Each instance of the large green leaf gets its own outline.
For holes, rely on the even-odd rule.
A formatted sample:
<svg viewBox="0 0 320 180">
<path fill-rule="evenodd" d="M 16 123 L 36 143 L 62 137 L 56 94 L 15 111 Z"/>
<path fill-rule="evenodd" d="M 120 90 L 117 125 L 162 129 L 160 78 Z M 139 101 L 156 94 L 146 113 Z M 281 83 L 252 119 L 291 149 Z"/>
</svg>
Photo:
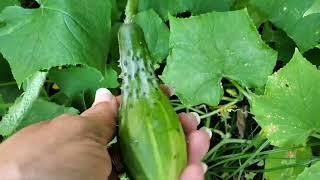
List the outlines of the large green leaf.
<svg viewBox="0 0 320 180">
<path fill-rule="evenodd" d="M 5 7 L 9 6 L 18 5 L 20 4 L 18 0 L 0 0 L 0 13 Z"/>
<path fill-rule="evenodd" d="M 293 40 L 289 37 L 288 37 L 286 33 L 280 29 L 273 29 L 272 25 L 269 23 L 265 23 L 263 27 L 262 35 L 262 39 L 266 42 L 273 48 L 278 52 L 278 60 L 279 60 L 286 63 L 289 62 L 293 55 L 295 51 L 296 45 Z"/>
<path fill-rule="evenodd" d="M 61 106 L 56 104 L 42 99 L 37 99 L 39 100 L 36 100 L 31 109 L 25 117 L 21 122 L 18 127 L 17 130 L 19 130 L 25 127 L 42 121 L 49 120 L 50 120 L 58 116 L 66 113 L 69 114 L 79 114 L 78 110 L 74 109 L 75 108 Z"/>
<path fill-rule="evenodd" d="M 305 16 L 316 13 L 320 13 L 320 1 L 318 0 L 314 0 L 313 4 L 312 5 L 304 14 L 304 16 Z"/>
<path fill-rule="evenodd" d="M 157 14 L 156 12 L 152 10 L 148 10 L 140 13 L 136 15 L 134 21 L 141 26 L 144 32 L 146 41 L 147 44 L 152 57 L 159 63 L 160 62 L 167 57 L 169 50 L 169 30 L 162 20 Z"/>
<path fill-rule="evenodd" d="M 213 11 L 226 11 L 230 10 L 230 9 L 236 0 L 182 0 L 184 4 L 185 2 L 187 9 L 187 10 L 192 12 L 192 14 L 196 15 Z"/>
<path fill-rule="evenodd" d="M 139 3 L 139 11 L 142 11 L 150 9 L 154 9 L 160 16 L 166 20 L 167 19 L 169 14 L 174 15 L 175 15 L 182 12 L 189 11 L 193 13 L 194 15 L 213 11 L 213 10 L 220 11 L 228 11 L 231 7 L 235 0 L 160 0 L 162 1 L 156 0 L 140 0 Z"/>
<path fill-rule="evenodd" d="M 303 147 L 305 148 L 301 148 L 288 151 L 284 151 L 281 149 L 273 149 L 276 151 L 280 151 L 277 153 L 273 153 L 269 155 L 268 156 L 265 163 L 265 169 L 267 170 L 264 175 L 267 180 L 295 180 L 298 174 L 300 174 L 312 159 L 312 152 L 310 147 Z"/>
<path fill-rule="evenodd" d="M 49 75 L 49 79 L 53 80 L 61 89 L 63 93 L 72 98 L 78 96 L 85 91 L 88 90 L 93 94 L 98 88 L 116 88 L 119 84 L 117 80 L 117 73 L 112 69 L 108 67 L 105 71 L 105 75 L 103 76 L 100 71 L 93 68 L 86 66 L 81 67 L 73 67 L 60 70 L 56 69 L 52 70 Z"/>
<path fill-rule="evenodd" d="M 295 41 L 302 52 L 304 52 L 314 47 L 319 44 L 320 38 L 320 4 L 320 0 L 267 0 L 251 0 L 251 3 L 267 16 L 275 25 L 281 28 Z"/>
<path fill-rule="evenodd" d="M 70 64 L 72 65 L 79 64 L 84 64 L 95 67 L 99 69 L 103 68 L 104 63 L 109 47 L 109 36 L 111 25 L 111 6 L 109 1 L 101 0 L 92 1 L 88 0 L 57 0 L 53 1 L 43 0 L 40 8 L 36 9 L 26 9 L 16 6 L 7 8 L 1 13 L 0 18 L 6 25 L 0 29 L 0 50 L 3 55 L 8 61 L 12 69 L 13 74 L 19 85 L 28 77 L 37 71 L 43 69 L 49 69 L 55 66 Z"/>
<path fill-rule="evenodd" d="M 174 88 L 176 93 L 185 105 L 194 105 L 202 103 L 206 103 L 212 105 L 218 104 L 223 94 L 223 90 L 221 84 L 221 79 L 226 78 L 237 81 L 243 86 L 254 88 L 264 86 L 267 79 L 267 76 L 271 74 L 276 61 L 277 54 L 262 41 L 246 10 L 229 12 L 215 12 L 186 19 L 170 18 L 171 33 L 170 38 L 170 47 L 172 51 L 168 58 L 166 67 L 162 76 L 163 81 Z"/>
<path fill-rule="evenodd" d="M 257 28 L 260 27 L 261 24 L 267 20 L 267 18 L 256 8 L 249 2 L 252 0 L 236 0 L 234 4 L 233 5 L 232 9 L 237 10 L 247 8 L 249 14 Z"/>
<path fill-rule="evenodd" d="M 119 21 L 122 13 L 119 9 L 118 7 L 117 0 L 110 0 L 112 9 L 112 22 L 114 22 Z"/>
<path fill-rule="evenodd" d="M 318 162 L 316 163 L 310 167 L 309 168 L 305 168 L 305 170 L 298 176 L 296 180 L 315 180 L 320 179 L 320 162 Z"/>
<path fill-rule="evenodd" d="M 269 78 L 266 87 L 264 96 L 253 96 L 251 103 L 252 106 L 251 111 L 255 116 L 256 120 L 266 134 L 273 145 L 283 147 L 285 146 L 305 144 L 308 137 L 313 133 L 320 133 L 320 113 L 319 109 L 320 105 L 320 74 L 319 70 L 309 62 L 303 58 L 297 50 L 292 60 L 283 68 Z"/>
<path fill-rule="evenodd" d="M 150 9 L 154 9 L 162 18 L 166 19 L 168 18 L 168 14 L 177 14 L 177 13 L 186 11 L 186 8 L 182 1 L 183 0 L 160 0 L 162 1 L 156 0 L 139 0 L 139 11 L 144 11 Z"/>
</svg>

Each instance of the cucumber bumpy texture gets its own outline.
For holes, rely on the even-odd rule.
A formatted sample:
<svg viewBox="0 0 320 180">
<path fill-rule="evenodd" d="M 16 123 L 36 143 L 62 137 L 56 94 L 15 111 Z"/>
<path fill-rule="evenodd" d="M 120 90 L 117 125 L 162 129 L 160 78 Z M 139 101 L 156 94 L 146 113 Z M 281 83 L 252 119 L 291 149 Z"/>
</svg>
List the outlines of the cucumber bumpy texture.
<svg viewBox="0 0 320 180">
<path fill-rule="evenodd" d="M 119 140 L 123 161 L 127 168 L 127 173 L 130 179 L 137 180 L 178 180 L 181 173 L 187 161 L 185 136 L 178 117 L 168 99 L 160 89 L 152 66 L 152 62 L 144 37 L 142 29 L 136 24 L 131 23 L 122 25 L 119 31 L 120 60 L 120 64 L 122 72 L 122 99 L 120 111 Z"/>
</svg>

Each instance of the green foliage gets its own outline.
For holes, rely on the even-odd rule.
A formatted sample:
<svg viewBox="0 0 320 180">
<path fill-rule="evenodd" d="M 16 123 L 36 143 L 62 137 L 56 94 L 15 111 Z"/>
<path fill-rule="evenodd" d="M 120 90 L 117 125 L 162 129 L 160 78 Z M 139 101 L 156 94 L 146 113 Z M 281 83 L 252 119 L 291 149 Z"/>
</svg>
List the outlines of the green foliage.
<svg viewBox="0 0 320 180">
<path fill-rule="evenodd" d="M 49 78 L 58 85 L 58 86 L 64 94 L 71 98 L 74 98 L 88 89 L 93 95 L 97 89 L 102 87 L 107 88 L 114 88 L 118 87 L 119 83 L 117 81 L 117 73 L 111 68 L 106 68 L 104 77 L 101 72 L 93 68 L 86 66 L 80 67 L 72 67 L 59 70 L 60 69 L 54 69 L 50 71 Z M 79 82 L 79 77 L 81 79 Z"/>
<path fill-rule="evenodd" d="M 197 112 L 201 118 L 201 125 L 210 128 L 213 132 L 211 148 L 204 161 L 209 165 L 206 179 L 297 179 L 319 179 L 320 164 L 314 161 L 319 161 L 320 129 L 320 98 L 319 84 L 320 46 L 320 0 L 152 0 L 139 0 L 138 13 L 133 17 L 133 21 L 142 27 L 157 76 L 165 83 L 174 88 L 176 96 L 171 97 L 171 103 L 176 111 Z M 64 113 L 78 114 L 90 107 L 96 89 L 102 87 L 109 88 L 116 95 L 120 95 L 118 77 L 120 73 L 118 35 L 119 26 L 123 24 L 127 0 L 58 0 L 54 1 L 44 0 L 0 0 L 0 134 L 7 136 L 24 127 L 45 120 L 49 120 Z"/>
<path fill-rule="evenodd" d="M 266 179 L 269 180 L 295 180 L 298 174 L 300 174 L 309 163 L 312 158 L 312 155 L 311 148 L 307 147 L 305 148 L 301 148 L 293 150 L 288 150 L 290 151 L 283 150 L 277 153 L 270 154 L 267 158 L 265 167 L 266 169 L 279 168 L 279 170 L 267 172 L 265 174 Z M 278 150 L 282 150 L 280 149 L 275 149 Z M 299 166 L 294 166 L 297 165 Z"/>
<path fill-rule="evenodd" d="M 214 11 L 212 10 L 221 11 L 228 11 L 231 7 L 235 1 L 236 0 L 160 0 L 162 1 L 156 0 L 140 0 L 139 3 L 139 11 L 142 11 L 147 10 L 151 8 L 161 15 L 161 17 L 167 20 L 169 14 L 174 15 L 178 14 L 183 12 L 190 11 L 194 14 L 199 14 Z"/>
<path fill-rule="evenodd" d="M 293 58 L 285 67 L 269 77 L 266 87 L 265 94 L 261 96 L 253 96 L 251 103 L 252 107 L 251 111 L 273 145 L 283 147 L 306 144 L 308 137 L 314 133 L 320 133 L 320 113 L 319 109 L 320 103 L 320 90 L 319 92 L 320 84 L 320 71 L 314 66 L 310 62 L 306 61 L 297 50 Z"/>
<path fill-rule="evenodd" d="M 2 96 L 0 96 L 0 116 L 3 116 L 5 114 L 7 106 L 5 106 L 5 102 L 3 100 Z"/>
<path fill-rule="evenodd" d="M 249 14 L 253 21 L 256 26 L 256 27 L 260 27 L 260 25 L 266 21 L 267 21 L 267 18 L 256 8 L 250 3 L 252 1 L 250 0 L 236 0 L 233 5 L 232 9 L 237 9 L 235 10 L 247 8 Z"/>
<path fill-rule="evenodd" d="M 111 4 L 112 14 L 112 22 L 118 21 L 120 19 L 122 11 L 120 10 L 118 4 L 117 5 L 117 0 L 110 0 Z"/>
<path fill-rule="evenodd" d="M 139 13 L 135 16 L 134 21 L 141 26 L 145 34 L 145 39 L 152 57 L 155 61 L 155 63 L 159 63 L 164 59 L 167 57 L 169 50 L 169 30 L 168 28 L 154 10 L 150 10 Z"/>
<path fill-rule="evenodd" d="M 320 38 L 320 7 L 319 9 L 320 0 L 303 0 L 305 1 L 297 0 L 267 0 L 269 1 L 261 0 L 251 0 L 251 3 L 258 9 L 266 15 L 270 21 L 280 28 L 281 28 L 295 41 L 302 52 L 304 52 L 314 47 L 319 44 Z"/>
<path fill-rule="evenodd" d="M 111 29 L 111 38 L 110 42 L 111 46 L 110 49 L 108 62 L 109 60 L 110 64 L 118 66 L 118 61 L 120 57 L 119 56 L 119 51 L 118 38 L 117 33 L 118 35 L 119 27 L 121 26 L 122 22 L 118 22 L 118 21 L 114 23 Z"/>
<path fill-rule="evenodd" d="M 193 15 L 196 15 L 213 11 L 226 11 L 230 10 L 233 4 L 236 0 L 182 0 L 183 2 L 186 6 L 188 11 L 191 11 Z"/>
<path fill-rule="evenodd" d="M 267 43 L 276 50 L 278 51 L 278 60 L 279 60 L 286 63 L 289 62 L 293 55 L 295 50 L 295 44 L 292 39 L 287 36 L 285 32 L 280 29 L 273 29 L 272 24 L 268 23 L 265 23 L 263 27 L 262 38 Z"/>
<path fill-rule="evenodd" d="M 37 99 L 33 104 L 31 109 L 30 110 L 19 125 L 17 129 L 18 130 L 19 130 L 29 125 L 30 125 L 47 120 L 49 120 L 59 116 L 60 115 L 67 113 L 68 114 L 77 114 L 80 112 L 79 111 L 71 107 L 70 108 L 62 106 L 56 104 L 42 99 Z"/>
<path fill-rule="evenodd" d="M 310 167 L 305 169 L 297 178 L 296 180 L 315 180 L 320 178 L 320 170 L 319 172 L 320 166 L 320 162 L 318 162 L 316 163 Z"/>
<path fill-rule="evenodd" d="M 1 54 L 0 55 L 0 83 L 2 83 L 10 81 L 14 81 L 13 77 L 12 77 L 9 65 L 5 59 L 4 60 Z"/>
<path fill-rule="evenodd" d="M 217 105 L 220 101 L 223 95 L 223 91 L 221 83 L 221 78 L 227 78 L 238 82 L 245 87 L 256 88 L 264 86 L 267 76 L 271 74 L 276 61 L 276 53 L 267 46 L 264 43 L 259 37 L 257 32 L 246 10 L 229 12 L 216 12 L 186 19 L 170 18 L 171 35 L 170 36 L 170 48 L 172 48 L 172 52 L 168 59 L 168 63 L 162 77 L 163 81 L 174 88 L 176 93 L 184 104 L 189 105 L 196 105 L 202 103 L 206 103 L 212 105 Z M 184 79 L 192 74 L 192 84 Z"/>
<path fill-rule="evenodd" d="M 13 74 L 19 85 L 28 77 L 39 70 L 48 69 L 55 66 L 66 65 L 84 64 L 92 66 L 102 70 L 109 46 L 109 34 L 111 26 L 111 9 L 109 1 L 99 0 L 92 3 L 86 0 L 70 0 L 68 1 L 60 0 L 54 1 L 45 1 L 39 9 L 26 9 L 16 6 L 7 8 L 1 13 L 0 18 L 6 25 L 0 29 L 0 50 L 3 55 L 9 62 Z M 27 64 L 22 67 L 21 64 Z"/>
<path fill-rule="evenodd" d="M 19 5 L 20 4 L 18 0 L 1 0 L 0 3 L 0 12 L 6 7 L 10 6 Z"/>
<path fill-rule="evenodd" d="M 20 96 L 22 92 L 19 90 L 12 76 L 9 65 L 2 57 L 0 53 L 0 116 L 2 116 L 5 114 L 7 110 L 10 106 L 14 102 L 16 98 Z"/>
</svg>

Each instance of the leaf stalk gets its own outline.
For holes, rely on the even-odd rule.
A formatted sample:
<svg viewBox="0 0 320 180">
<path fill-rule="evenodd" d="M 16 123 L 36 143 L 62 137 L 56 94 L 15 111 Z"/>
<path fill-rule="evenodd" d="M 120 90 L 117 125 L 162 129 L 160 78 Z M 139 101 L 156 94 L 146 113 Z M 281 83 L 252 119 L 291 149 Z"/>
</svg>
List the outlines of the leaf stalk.
<svg viewBox="0 0 320 180">
<path fill-rule="evenodd" d="M 128 24 L 133 22 L 133 19 L 135 15 L 136 15 L 138 10 L 138 6 L 139 0 L 128 0 L 125 11 L 126 18 L 125 19 L 125 24 Z"/>
</svg>

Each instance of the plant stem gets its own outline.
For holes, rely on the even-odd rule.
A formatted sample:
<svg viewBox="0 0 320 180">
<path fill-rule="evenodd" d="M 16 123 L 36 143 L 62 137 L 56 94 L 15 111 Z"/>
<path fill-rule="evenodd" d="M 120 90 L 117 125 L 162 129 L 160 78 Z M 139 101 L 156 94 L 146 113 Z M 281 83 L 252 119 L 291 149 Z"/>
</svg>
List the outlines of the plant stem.
<svg viewBox="0 0 320 180">
<path fill-rule="evenodd" d="M 229 79 L 229 80 L 239 91 L 241 93 L 249 100 L 251 100 L 251 97 L 247 91 L 236 82 L 234 81 Z"/>
<path fill-rule="evenodd" d="M 216 151 L 223 146 L 227 144 L 234 143 L 250 143 L 250 141 L 241 139 L 228 139 L 226 138 L 221 141 L 209 151 L 205 158 L 206 160 L 209 157 Z M 212 160 L 212 157 L 211 158 Z"/>
<path fill-rule="evenodd" d="M 175 103 L 180 103 L 180 100 L 176 99 L 172 99 L 174 100 L 170 100 L 170 102 Z"/>
<path fill-rule="evenodd" d="M 211 131 L 219 135 L 220 135 L 221 138 L 225 138 L 225 134 L 221 131 L 217 129 L 211 129 Z"/>
<path fill-rule="evenodd" d="M 206 118 L 205 126 L 208 128 L 210 128 L 211 122 L 211 118 L 209 117 Z"/>
<path fill-rule="evenodd" d="M 204 118 L 210 117 L 217 114 L 223 110 L 225 108 L 227 109 L 228 108 L 233 105 L 234 105 L 240 101 L 240 99 L 236 99 L 231 102 L 225 105 L 223 105 L 223 107 L 211 112 L 204 115 L 200 116 L 201 119 L 206 119 Z"/>
<path fill-rule="evenodd" d="M 17 82 L 13 81 L 12 82 L 0 83 L 0 87 L 11 86 L 12 85 L 16 85 L 16 83 Z"/>
<path fill-rule="evenodd" d="M 171 102 L 172 105 L 179 107 L 183 107 L 183 109 L 189 109 L 195 112 L 196 112 L 201 115 L 205 114 L 206 113 L 202 111 L 192 107 L 185 107 L 183 104 Z"/>
<path fill-rule="evenodd" d="M 223 98 L 222 96 L 222 100 L 231 102 L 232 101 L 236 100 L 233 98 L 228 97 L 224 96 Z"/>
<path fill-rule="evenodd" d="M 222 156 L 216 158 L 215 161 L 217 161 L 217 163 L 210 166 L 209 169 L 213 169 L 216 167 L 229 162 L 247 158 L 251 157 L 254 153 L 242 154 L 244 153 L 239 153 L 237 154 L 233 154 Z M 303 146 L 299 146 L 295 147 L 287 148 L 277 149 L 269 150 L 258 153 L 257 156 L 261 156 L 265 155 L 266 156 L 272 154 L 286 152 L 290 150 L 293 150 L 298 149 L 304 147 Z M 314 143 L 309 145 L 312 147 L 320 145 L 320 143 Z"/>
<path fill-rule="evenodd" d="M 249 170 L 244 170 L 244 172 L 252 172 L 256 173 L 263 172 L 268 172 L 277 171 L 282 169 L 286 169 L 299 166 L 300 167 L 305 167 L 312 163 L 314 163 L 320 160 L 317 158 L 313 159 L 312 160 L 301 163 L 296 163 L 288 165 L 279 166 L 271 168 L 265 169 Z M 213 168 L 210 170 L 223 170 L 223 172 L 232 172 L 236 170 L 236 168 L 223 168 L 217 167 L 219 168 Z"/>
<path fill-rule="evenodd" d="M 6 137 L 10 136 L 15 130 L 28 112 L 31 108 L 34 102 L 38 97 L 42 87 L 46 79 L 47 73 L 48 72 L 38 72 L 32 76 L 23 95 L 21 99 L 17 101 L 14 105 L 9 108 L 8 113 L 4 116 L 3 117 L 1 122 L 0 123 L 0 134 Z"/>
<path fill-rule="evenodd" d="M 133 19 L 138 10 L 138 6 L 139 0 L 128 0 L 126 7 L 125 12 L 126 17 L 124 22 L 126 23 L 124 24 L 128 24 L 133 22 Z"/>
<path fill-rule="evenodd" d="M 178 111 L 186 108 L 183 106 L 178 106 L 174 108 L 174 111 Z"/>
<path fill-rule="evenodd" d="M 251 161 L 265 148 L 270 144 L 269 141 L 267 141 L 261 145 L 255 152 L 256 153 L 253 153 L 251 157 L 246 160 L 244 164 L 243 164 L 236 170 L 226 179 L 228 179 L 232 177 L 240 171 L 247 167 L 248 163 L 249 165 Z"/>
</svg>

